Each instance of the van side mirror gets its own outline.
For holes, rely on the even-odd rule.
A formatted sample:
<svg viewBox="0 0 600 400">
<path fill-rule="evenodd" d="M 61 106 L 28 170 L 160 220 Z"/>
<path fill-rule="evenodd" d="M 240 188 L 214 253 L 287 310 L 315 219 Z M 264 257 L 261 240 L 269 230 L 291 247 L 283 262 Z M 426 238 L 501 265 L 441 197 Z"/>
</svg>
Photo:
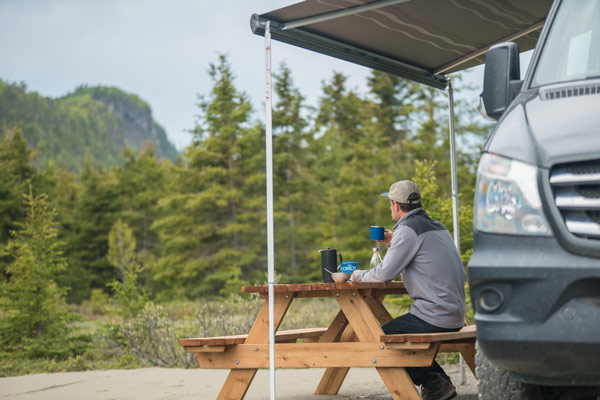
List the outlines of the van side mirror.
<svg viewBox="0 0 600 400">
<path fill-rule="evenodd" d="M 506 42 L 491 47 L 487 54 L 485 65 L 483 90 L 481 97 L 487 116 L 493 119 L 499 119 L 519 92 L 522 85 L 520 78 L 519 49 L 517 44 L 513 42 Z"/>
</svg>

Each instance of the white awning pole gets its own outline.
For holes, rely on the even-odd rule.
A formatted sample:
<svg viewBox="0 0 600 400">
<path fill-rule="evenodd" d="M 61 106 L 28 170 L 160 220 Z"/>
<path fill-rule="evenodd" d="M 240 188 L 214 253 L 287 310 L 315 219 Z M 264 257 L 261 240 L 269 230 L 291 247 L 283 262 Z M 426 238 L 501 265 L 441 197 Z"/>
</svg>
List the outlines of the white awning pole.
<svg viewBox="0 0 600 400">
<path fill-rule="evenodd" d="M 452 80 L 448 78 L 449 114 L 449 125 L 450 147 L 451 169 L 452 200 L 453 206 L 453 229 L 455 245 L 460 255 L 460 240 L 459 223 L 458 200 L 457 178 L 456 163 L 455 129 L 454 122 L 454 105 Z M 461 354 L 460 357 L 460 384 L 464 385 L 466 382 L 464 360 Z"/>
<path fill-rule="evenodd" d="M 274 345 L 275 341 L 274 328 L 274 230 L 273 203 L 273 183 L 272 148 L 272 98 L 271 75 L 271 43 L 270 22 L 266 22 L 265 29 L 265 48 L 266 66 L 265 73 L 266 81 L 265 104 L 266 112 L 265 118 L 266 132 L 266 161 L 267 215 L 267 233 L 268 255 L 268 275 L 269 329 L 269 359 L 270 381 L 270 399 L 275 400 L 275 349 Z"/>
</svg>

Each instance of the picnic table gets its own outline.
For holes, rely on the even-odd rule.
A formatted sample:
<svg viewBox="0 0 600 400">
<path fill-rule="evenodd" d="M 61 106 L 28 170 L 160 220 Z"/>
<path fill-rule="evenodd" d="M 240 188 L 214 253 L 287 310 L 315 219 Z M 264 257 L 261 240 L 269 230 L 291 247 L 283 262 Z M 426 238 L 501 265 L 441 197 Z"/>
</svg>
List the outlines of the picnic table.
<svg viewBox="0 0 600 400">
<path fill-rule="evenodd" d="M 458 332 L 384 335 L 381 325 L 393 320 L 383 303 L 385 296 L 393 294 L 407 294 L 403 282 L 372 283 L 360 282 L 292 284 L 274 286 L 275 364 L 277 368 L 326 368 L 324 373 L 314 393 L 318 395 L 337 395 L 350 367 L 375 367 L 393 399 L 422 399 L 404 367 L 430 366 L 439 351 L 461 352 L 469 368 L 475 373 L 474 356 L 475 326 L 466 326 Z M 220 400 L 243 399 L 258 369 L 269 368 L 268 285 L 243 287 L 242 293 L 257 293 L 265 300 L 248 335 L 180 339 L 180 345 L 188 352 L 195 354 L 200 368 L 231 370 L 218 396 Z M 327 297 L 337 300 L 340 310 L 328 327 L 277 331 L 293 299 Z"/>
</svg>

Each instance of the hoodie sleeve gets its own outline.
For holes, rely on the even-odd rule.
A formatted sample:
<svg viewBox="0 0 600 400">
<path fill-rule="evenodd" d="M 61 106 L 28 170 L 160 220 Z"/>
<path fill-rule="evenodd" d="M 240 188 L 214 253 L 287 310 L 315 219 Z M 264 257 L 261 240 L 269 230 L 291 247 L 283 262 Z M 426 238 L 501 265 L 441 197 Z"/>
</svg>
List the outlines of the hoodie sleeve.
<svg viewBox="0 0 600 400">
<path fill-rule="evenodd" d="M 386 282 L 391 281 L 401 274 L 404 269 L 411 263 L 418 250 L 418 245 L 417 236 L 413 229 L 401 224 L 394 232 L 392 238 L 391 245 L 387 251 L 382 263 L 378 267 L 368 270 L 360 270 L 355 276 L 355 281 L 360 282 Z"/>
</svg>

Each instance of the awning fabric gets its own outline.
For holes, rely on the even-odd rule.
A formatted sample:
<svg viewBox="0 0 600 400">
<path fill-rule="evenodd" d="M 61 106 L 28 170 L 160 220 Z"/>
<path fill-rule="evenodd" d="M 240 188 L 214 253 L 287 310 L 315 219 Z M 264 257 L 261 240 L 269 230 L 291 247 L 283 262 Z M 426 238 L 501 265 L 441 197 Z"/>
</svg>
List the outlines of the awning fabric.
<svg viewBox="0 0 600 400">
<path fill-rule="evenodd" d="M 373 1 L 357 0 L 307 0 L 260 15 L 254 14 L 251 19 L 251 29 L 255 34 L 264 35 L 264 23 L 269 20 L 273 39 L 403 77 L 438 88 L 445 88 L 447 81 L 445 74 L 484 63 L 486 50 L 494 44 L 506 41 L 517 41 L 522 52 L 534 47 L 547 14 L 552 4 L 551 0 L 380 0 Z M 324 21 L 311 23 L 295 28 L 286 28 L 291 22 L 355 7 L 365 7 L 378 4 L 385 6 Z"/>
</svg>

